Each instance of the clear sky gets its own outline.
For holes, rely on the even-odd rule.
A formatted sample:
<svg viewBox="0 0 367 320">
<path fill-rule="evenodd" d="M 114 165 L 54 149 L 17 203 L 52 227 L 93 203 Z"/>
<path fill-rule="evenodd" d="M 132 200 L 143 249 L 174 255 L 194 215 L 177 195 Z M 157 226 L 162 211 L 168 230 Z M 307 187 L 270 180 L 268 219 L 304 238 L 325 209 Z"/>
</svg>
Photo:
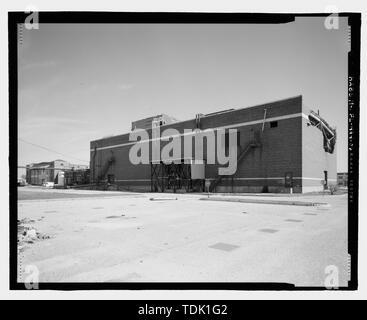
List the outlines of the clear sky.
<svg viewBox="0 0 367 320">
<path fill-rule="evenodd" d="M 23 42 L 19 46 L 19 96 L 18 108 L 19 138 L 59 152 L 63 155 L 44 150 L 21 141 L 18 142 L 18 165 L 60 159 L 82 164 L 89 163 L 89 142 L 109 135 L 129 132 L 132 121 L 161 113 L 169 114 L 181 120 L 194 118 L 196 113 L 207 113 L 230 108 L 237 108 L 255 105 L 302 94 L 304 99 L 304 104 L 320 113 L 330 124 L 337 127 L 337 171 L 347 171 L 347 20 L 340 18 L 338 30 L 326 30 L 323 18 L 299 18 L 293 23 L 275 25 L 203 24 L 41 24 L 38 30 L 24 30 Z"/>
</svg>

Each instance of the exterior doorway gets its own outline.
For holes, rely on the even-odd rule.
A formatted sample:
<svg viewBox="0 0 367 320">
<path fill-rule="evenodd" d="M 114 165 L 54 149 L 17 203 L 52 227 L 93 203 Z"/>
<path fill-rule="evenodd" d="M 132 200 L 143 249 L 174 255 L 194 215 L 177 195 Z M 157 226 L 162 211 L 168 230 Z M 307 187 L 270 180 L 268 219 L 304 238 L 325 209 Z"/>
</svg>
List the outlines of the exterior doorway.
<svg viewBox="0 0 367 320">
<path fill-rule="evenodd" d="M 324 171 L 324 190 L 327 190 L 328 188 L 328 172 L 326 171 Z"/>
</svg>

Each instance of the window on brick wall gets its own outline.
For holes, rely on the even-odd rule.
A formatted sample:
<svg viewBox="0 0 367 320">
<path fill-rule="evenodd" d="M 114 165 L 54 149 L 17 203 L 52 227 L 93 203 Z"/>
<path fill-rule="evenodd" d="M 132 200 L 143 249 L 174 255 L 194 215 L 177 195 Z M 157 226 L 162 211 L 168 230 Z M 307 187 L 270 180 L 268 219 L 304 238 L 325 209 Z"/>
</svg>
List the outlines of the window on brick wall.
<svg viewBox="0 0 367 320">
<path fill-rule="evenodd" d="M 273 128 L 278 127 L 278 121 L 274 121 L 270 122 L 270 128 Z"/>
</svg>

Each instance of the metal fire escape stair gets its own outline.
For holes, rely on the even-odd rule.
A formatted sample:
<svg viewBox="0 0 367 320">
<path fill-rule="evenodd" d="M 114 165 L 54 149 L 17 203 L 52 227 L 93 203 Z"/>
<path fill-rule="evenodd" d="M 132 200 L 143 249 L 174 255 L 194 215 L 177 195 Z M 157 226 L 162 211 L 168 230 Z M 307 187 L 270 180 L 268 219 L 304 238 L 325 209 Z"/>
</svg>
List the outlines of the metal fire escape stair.
<svg viewBox="0 0 367 320">
<path fill-rule="evenodd" d="M 98 176 L 98 182 L 100 182 L 104 178 L 108 171 L 110 167 L 115 161 L 115 157 L 113 156 L 111 156 L 105 164 L 103 168 L 101 173 Z"/>
<path fill-rule="evenodd" d="M 237 158 L 237 169 L 238 167 L 238 166 L 249 153 L 249 152 L 258 147 L 261 145 L 259 142 L 254 139 L 255 140 L 252 140 L 247 144 L 245 148 L 242 149 L 239 154 Z M 230 177 L 228 176 L 218 175 L 215 180 L 211 183 L 209 190 L 211 192 L 215 191 L 217 186 L 221 183 L 223 177 Z"/>
</svg>

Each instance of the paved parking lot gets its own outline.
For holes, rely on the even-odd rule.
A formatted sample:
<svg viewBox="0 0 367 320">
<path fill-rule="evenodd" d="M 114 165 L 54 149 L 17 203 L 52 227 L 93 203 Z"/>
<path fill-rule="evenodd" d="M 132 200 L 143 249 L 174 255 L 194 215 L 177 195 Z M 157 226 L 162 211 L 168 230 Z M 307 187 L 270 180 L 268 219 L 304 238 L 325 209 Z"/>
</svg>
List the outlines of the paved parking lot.
<svg viewBox="0 0 367 320">
<path fill-rule="evenodd" d="M 204 195 L 190 194 L 150 194 L 65 190 L 49 190 L 19 187 L 21 194 L 18 203 L 18 219 L 26 226 L 47 237 L 20 244 L 19 254 L 19 281 L 23 281 L 22 275 L 25 265 L 34 265 L 40 270 L 40 282 L 149 282 L 153 281 L 206 282 L 281 282 L 292 283 L 298 286 L 324 286 L 325 268 L 331 264 L 339 269 L 339 286 L 347 285 L 347 195 L 323 196 L 319 195 L 300 197 L 296 199 L 327 203 L 326 206 L 303 206 L 199 200 Z M 257 195 L 256 199 L 268 199 Z M 152 202 L 152 197 L 161 199 Z"/>
</svg>

